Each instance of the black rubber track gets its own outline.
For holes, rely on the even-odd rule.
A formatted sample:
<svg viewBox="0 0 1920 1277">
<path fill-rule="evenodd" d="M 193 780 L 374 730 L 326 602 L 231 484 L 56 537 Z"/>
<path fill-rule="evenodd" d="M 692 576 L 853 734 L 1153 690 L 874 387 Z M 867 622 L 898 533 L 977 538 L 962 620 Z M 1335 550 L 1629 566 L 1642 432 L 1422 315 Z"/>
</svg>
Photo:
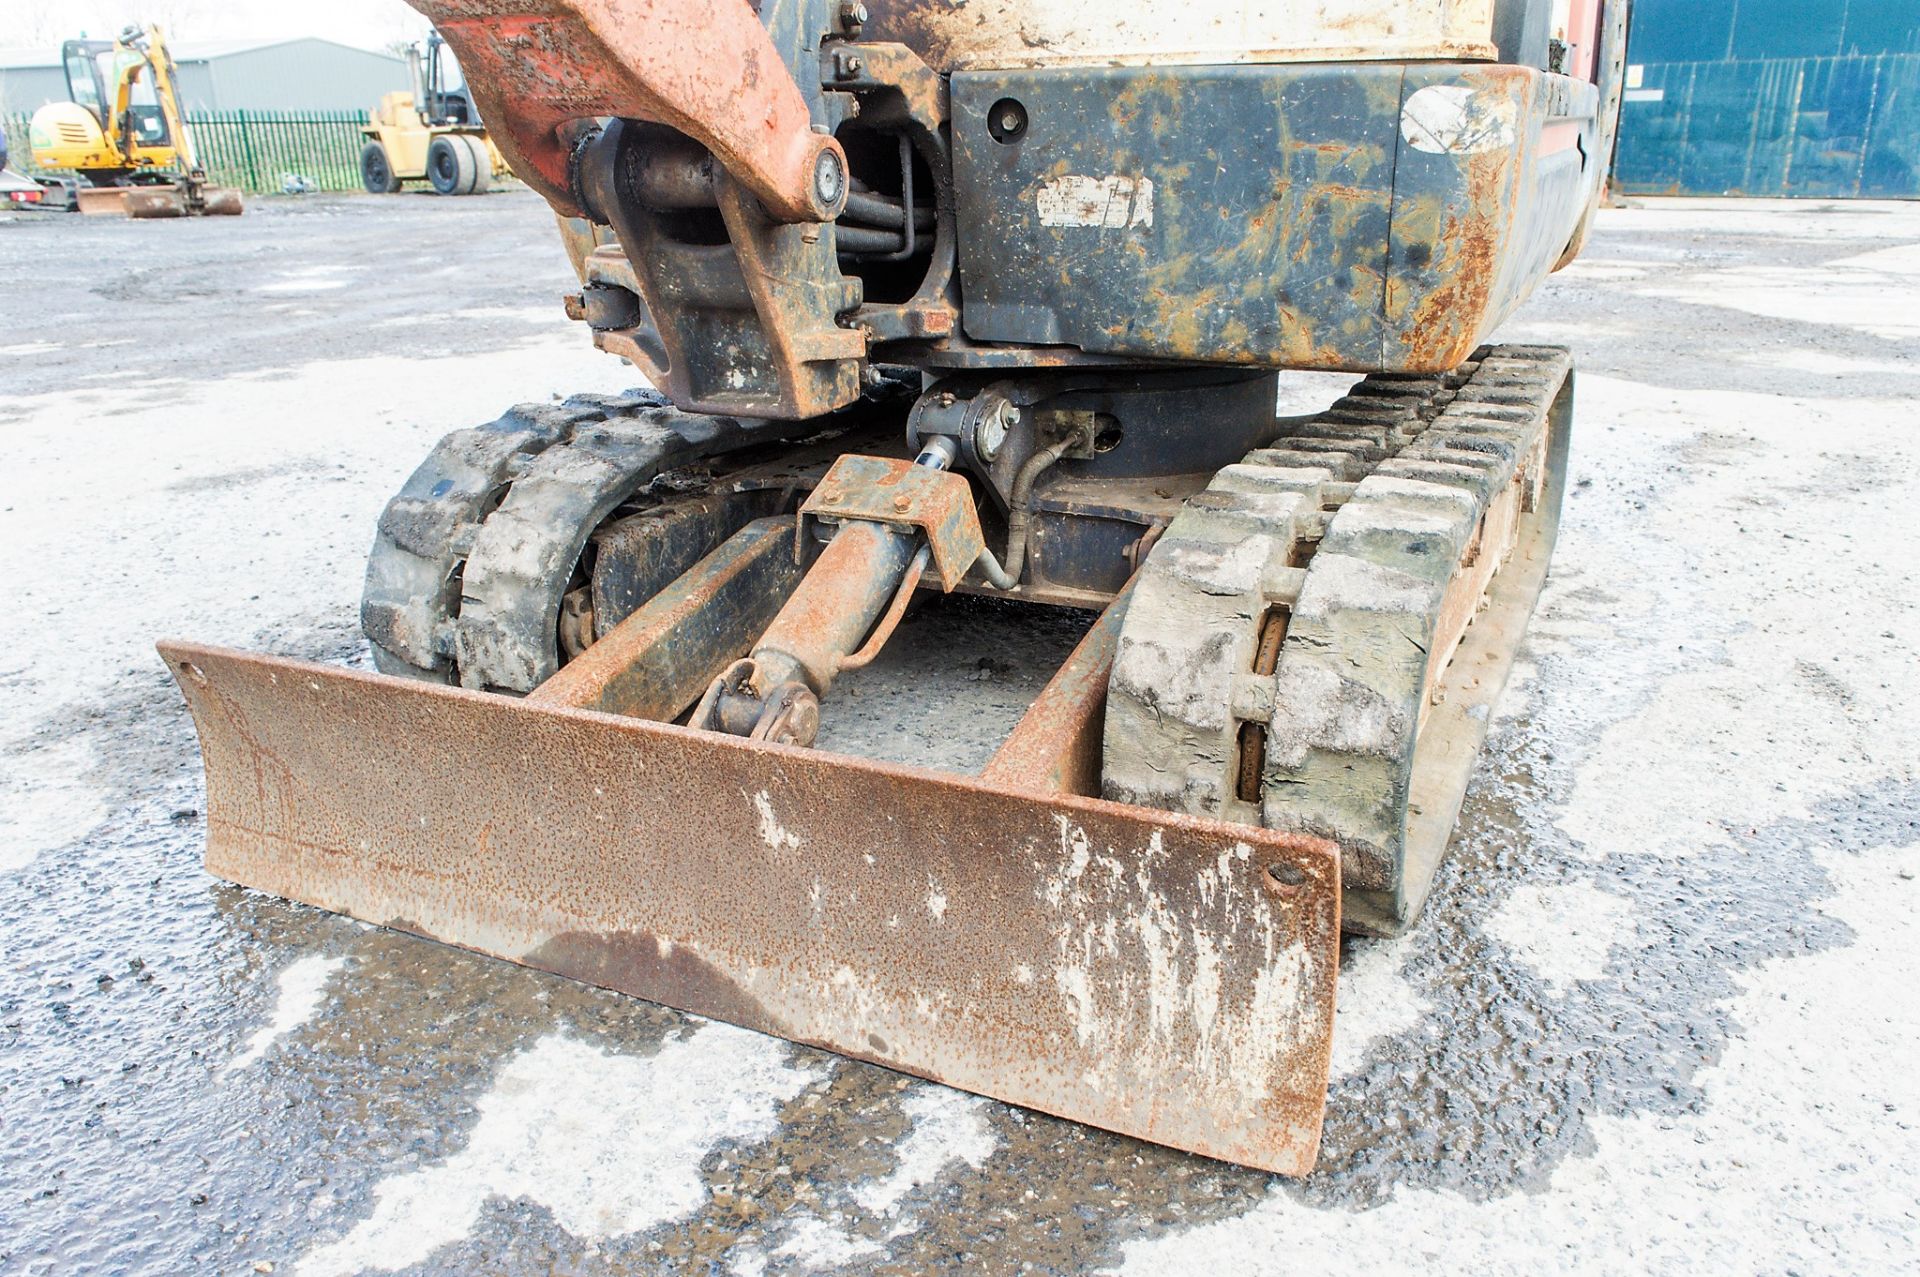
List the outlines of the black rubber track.
<svg viewBox="0 0 1920 1277">
<path fill-rule="evenodd" d="M 557 629 L 561 600 L 589 537 L 606 517 L 662 472 L 795 432 L 797 423 L 690 414 L 679 411 L 650 389 L 612 396 L 576 395 L 559 404 L 520 404 L 489 424 L 451 433 L 441 441 L 384 509 L 370 556 L 360 615 L 378 669 L 389 674 L 510 692 L 528 692 L 558 668 Z"/>
</svg>

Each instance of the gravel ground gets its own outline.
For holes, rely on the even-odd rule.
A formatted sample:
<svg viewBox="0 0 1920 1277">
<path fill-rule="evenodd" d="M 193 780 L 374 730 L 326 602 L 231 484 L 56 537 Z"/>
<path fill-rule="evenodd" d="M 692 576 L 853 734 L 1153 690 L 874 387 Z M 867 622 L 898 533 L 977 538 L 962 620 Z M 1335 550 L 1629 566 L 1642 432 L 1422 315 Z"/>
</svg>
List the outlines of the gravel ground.
<svg viewBox="0 0 1920 1277">
<path fill-rule="evenodd" d="M 1589 251 L 1509 324 L 1503 337 L 1570 343 L 1581 367 L 1572 482 L 1558 560 L 1425 922 L 1402 941 L 1350 943 L 1321 1169 L 1290 1183 L 1008 1107 L 223 885 L 201 871 L 201 783 L 191 726 L 150 645 L 168 634 L 364 664 L 354 612 L 374 516 L 436 436 L 521 400 L 632 383 L 559 315 L 567 268 L 539 201 L 516 191 L 456 202 L 420 197 L 259 200 L 243 219 L 151 224 L 0 214 L 1 546 L 11 598 L 0 631 L 0 1272 L 347 1273 L 1290 1273 L 1294 1271 L 1800 1273 L 1918 1270 L 1920 961 L 1920 588 L 1911 547 L 1920 539 L 1920 210 L 1911 205 L 1664 203 L 1605 213 Z M 844 703 L 839 747 L 976 767 L 1085 620 L 962 600 L 928 605 Z M 943 669 L 926 655 L 953 643 L 994 657 Z M 1324 377 L 1290 387 L 1302 402 L 1332 397 Z"/>
</svg>

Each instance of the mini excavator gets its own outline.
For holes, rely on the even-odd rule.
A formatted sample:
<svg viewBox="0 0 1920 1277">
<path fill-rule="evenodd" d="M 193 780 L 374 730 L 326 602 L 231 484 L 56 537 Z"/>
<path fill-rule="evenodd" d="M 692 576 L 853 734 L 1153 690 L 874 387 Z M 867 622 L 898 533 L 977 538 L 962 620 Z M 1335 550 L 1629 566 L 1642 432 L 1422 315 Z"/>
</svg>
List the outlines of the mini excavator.
<svg viewBox="0 0 1920 1277">
<path fill-rule="evenodd" d="M 250 887 L 1164 1144 L 1291 1175 L 1312 1168 L 1325 1106 L 1341 934 L 1399 934 L 1420 915 L 1552 552 L 1565 473 L 1574 375 L 1564 348 L 1489 343 L 1499 323 L 1581 247 L 1601 192 L 1621 93 L 1626 6 L 1618 0 L 1145 0 L 759 0 L 413 0 L 455 50 L 500 154 L 553 209 L 579 279 L 564 305 L 594 344 L 644 373 L 647 389 L 520 406 L 440 441 L 380 516 L 360 609 L 375 673 L 169 641 L 160 647 L 196 718 L 208 777 L 208 869 Z M 873 660 L 917 598 L 955 590 L 1098 616 L 979 775 L 948 774 L 814 748 L 841 677 Z M 1294 369 L 1352 374 L 1346 393 L 1310 416 L 1277 415 L 1277 378 Z"/>
</svg>

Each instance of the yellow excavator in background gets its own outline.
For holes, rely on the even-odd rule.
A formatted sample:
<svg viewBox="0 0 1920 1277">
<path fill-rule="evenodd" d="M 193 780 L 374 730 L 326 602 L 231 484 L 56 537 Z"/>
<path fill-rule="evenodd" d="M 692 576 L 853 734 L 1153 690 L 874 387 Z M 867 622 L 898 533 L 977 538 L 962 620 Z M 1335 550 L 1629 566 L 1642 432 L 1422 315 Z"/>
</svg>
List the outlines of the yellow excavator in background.
<svg viewBox="0 0 1920 1277">
<path fill-rule="evenodd" d="M 84 213 L 107 213 L 149 218 L 207 214 L 236 215 L 243 211 L 238 191 L 210 186 L 200 164 L 178 99 L 176 69 L 159 28 L 128 26 L 115 41 L 75 39 L 61 45 L 70 101 L 43 106 L 33 115 L 29 128 L 33 159 L 41 168 L 76 171 L 82 181 L 72 186 L 70 203 Z"/>
<path fill-rule="evenodd" d="M 440 196 L 486 193 L 494 176 L 508 173 L 506 162 L 490 141 L 455 60 L 437 31 L 429 34 L 424 60 L 417 44 L 407 52 L 415 91 L 384 94 L 363 131 L 361 174 L 368 193 L 389 194 L 399 191 L 405 181 L 425 179 Z"/>
</svg>

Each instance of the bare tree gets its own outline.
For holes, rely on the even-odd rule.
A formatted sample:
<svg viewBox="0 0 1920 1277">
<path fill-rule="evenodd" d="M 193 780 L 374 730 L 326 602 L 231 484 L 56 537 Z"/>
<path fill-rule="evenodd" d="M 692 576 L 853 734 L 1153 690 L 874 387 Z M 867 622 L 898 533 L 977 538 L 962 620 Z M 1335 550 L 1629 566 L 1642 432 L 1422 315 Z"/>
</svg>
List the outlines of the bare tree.
<svg viewBox="0 0 1920 1277">
<path fill-rule="evenodd" d="M 13 0 L 14 11 L 9 20 L 8 44 L 55 49 L 62 41 L 82 37 L 109 40 L 129 26 L 160 25 L 170 40 L 196 38 L 211 12 L 207 0 L 54 0 Z"/>
<path fill-rule="evenodd" d="M 62 40 L 73 38 L 88 25 L 84 20 L 85 6 L 65 4 L 57 0 L 23 0 L 10 23 L 9 43 L 16 43 L 22 47 L 54 49 Z"/>
</svg>

